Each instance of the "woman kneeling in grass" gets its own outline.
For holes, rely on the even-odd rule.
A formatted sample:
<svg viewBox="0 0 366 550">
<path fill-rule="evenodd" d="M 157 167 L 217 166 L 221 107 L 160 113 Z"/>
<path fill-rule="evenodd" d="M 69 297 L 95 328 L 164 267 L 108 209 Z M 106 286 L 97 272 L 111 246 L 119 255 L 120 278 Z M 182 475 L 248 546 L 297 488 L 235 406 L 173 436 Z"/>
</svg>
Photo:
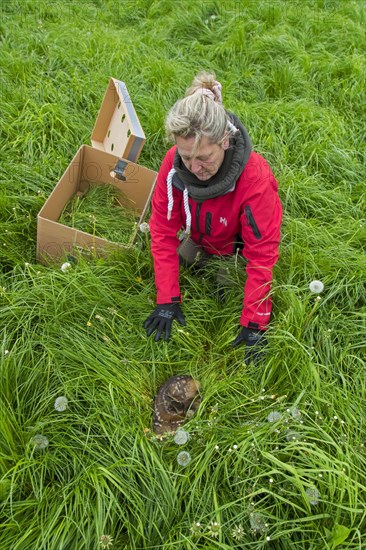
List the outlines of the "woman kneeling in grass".
<svg viewBox="0 0 366 550">
<path fill-rule="evenodd" d="M 257 363 L 267 342 L 265 334 L 271 316 L 272 302 L 269 293 L 272 280 L 272 270 L 278 258 L 282 209 L 278 194 L 278 185 L 269 166 L 262 156 L 253 151 L 248 132 L 236 116 L 226 111 L 222 104 L 220 84 L 212 74 L 200 73 L 193 81 L 184 98 L 177 101 L 168 114 L 166 121 L 167 136 L 176 143 L 167 153 L 160 168 L 153 197 L 150 225 L 157 297 L 157 307 L 144 323 L 149 337 L 156 329 L 155 341 L 163 335 L 166 341 L 169 337 L 173 320 L 177 320 L 184 326 L 185 320 L 179 304 L 182 300 L 179 283 L 179 263 L 201 265 L 203 260 L 213 255 L 226 256 L 235 254 L 239 245 L 247 262 L 246 268 L 247 276 L 244 291 L 243 309 L 240 319 L 241 330 L 232 345 L 246 344 L 245 363 L 249 363 L 252 359 Z M 185 237 L 182 241 L 177 235 L 183 228 Z"/>
</svg>

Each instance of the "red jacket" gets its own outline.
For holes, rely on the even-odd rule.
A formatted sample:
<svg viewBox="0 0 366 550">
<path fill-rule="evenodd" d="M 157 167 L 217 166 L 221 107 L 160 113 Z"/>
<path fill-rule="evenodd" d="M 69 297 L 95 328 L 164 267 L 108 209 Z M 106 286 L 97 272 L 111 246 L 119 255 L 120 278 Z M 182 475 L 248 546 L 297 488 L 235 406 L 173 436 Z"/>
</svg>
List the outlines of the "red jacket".
<svg viewBox="0 0 366 550">
<path fill-rule="evenodd" d="M 235 252 L 234 247 L 240 234 L 244 243 L 243 254 L 247 261 L 246 269 L 247 275 L 244 291 L 243 309 L 240 320 L 240 325 L 247 326 L 249 322 L 256 323 L 260 329 L 266 329 L 270 319 L 272 303 L 269 293 L 272 280 L 272 270 L 278 258 L 278 247 L 280 239 L 280 227 L 282 216 L 282 209 L 278 193 L 278 185 L 267 162 L 259 154 L 252 152 L 246 165 L 233 190 L 221 196 L 198 203 L 189 196 L 189 204 L 192 218 L 191 235 L 192 240 L 201 245 L 208 254 L 230 255 Z M 160 169 L 152 201 L 152 215 L 150 221 L 151 236 L 158 304 L 181 301 L 179 281 L 179 260 L 177 249 L 180 243 L 176 233 L 185 227 L 186 217 L 183 204 L 183 192 L 173 186 L 174 204 L 170 219 L 167 219 L 168 204 L 166 179 L 173 165 L 176 145 L 167 152 Z"/>
</svg>

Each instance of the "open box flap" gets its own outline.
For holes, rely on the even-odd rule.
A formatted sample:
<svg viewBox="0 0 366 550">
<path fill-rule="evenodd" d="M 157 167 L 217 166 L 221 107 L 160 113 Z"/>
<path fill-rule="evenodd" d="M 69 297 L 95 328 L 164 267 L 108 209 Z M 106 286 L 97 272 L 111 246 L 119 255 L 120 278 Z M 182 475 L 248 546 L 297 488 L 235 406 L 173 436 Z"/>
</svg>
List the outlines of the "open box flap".
<svg viewBox="0 0 366 550">
<path fill-rule="evenodd" d="M 128 92 L 126 85 L 121 81 L 114 78 L 111 78 L 102 103 L 91 137 L 92 147 L 131 161 L 136 163 L 145 142 L 145 136 Z"/>
</svg>

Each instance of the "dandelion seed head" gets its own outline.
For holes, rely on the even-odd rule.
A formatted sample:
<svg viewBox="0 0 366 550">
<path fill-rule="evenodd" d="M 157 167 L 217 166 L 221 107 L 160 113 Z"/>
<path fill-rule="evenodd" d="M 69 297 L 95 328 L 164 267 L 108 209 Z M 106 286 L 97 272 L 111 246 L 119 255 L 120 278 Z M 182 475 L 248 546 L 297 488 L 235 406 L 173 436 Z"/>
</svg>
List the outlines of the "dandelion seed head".
<svg viewBox="0 0 366 550">
<path fill-rule="evenodd" d="M 282 419 L 282 415 L 280 412 L 276 411 L 273 411 L 269 413 L 267 417 L 268 422 L 270 422 L 272 423 L 280 421 Z"/>
<path fill-rule="evenodd" d="M 178 445 L 183 445 L 188 441 L 189 437 L 189 433 L 186 431 L 182 429 L 178 429 L 174 437 L 174 442 Z"/>
<path fill-rule="evenodd" d="M 292 409 L 291 413 L 292 417 L 297 420 L 300 420 L 301 416 L 302 416 L 300 410 L 296 406 Z"/>
<path fill-rule="evenodd" d="M 61 266 L 61 268 L 60 268 L 62 272 L 66 273 L 72 266 L 71 267 L 71 263 L 67 262 L 64 262 Z"/>
<path fill-rule="evenodd" d="M 143 233 L 149 233 L 150 229 L 150 227 L 148 223 L 146 222 L 142 222 L 139 227 L 140 231 Z"/>
<path fill-rule="evenodd" d="M 177 461 L 179 465 L 184 467 L 188 465 L 191 461 L 191 455 L 186 451 L 181 451 L 177 456 Z"/>
<path fill-rule="evenodd" d="M 4 352 L 4 354 L 5 356 L 9 354 L 9 350 L 6 349 Z"/>
<path fill-rule="evenodd" d="M 68 400 L 65 396 L 61 396 L 57 398 L 56 399 L 54 405 L 55 410 L 59 412 L 61 412 L 65 411 L 68 407 Z"/>
<path fill-rule="evenodd" d="M 297 441 L 301 439 L 301 437 L 299 433 L 295 431 L 291 430 L 288 430 L 286 433 L 286 439 L 289 441 Z"/>
<path fill-rule="evenodd" d="M 255 531 L 256 532 L 264 533 L 267 529 L 268 525 L 265 521 L 263 517 L 260 513 L 252 512 L 250 515 L 250 523 L 251 529 Z"/>
<path fill-rule="evenodd" d="M 324 289 L 324 284 L 322 283 L 323 282 L 318 280 L 314 280 L 309 284 L 309 288 L 311 292 L 317 294 L 321 293 Z"/>
<path fill-rule="evenodd" d="M 47 438 L 43 435 L 42 434 L 38 434 L 34 436 L 33 435 L 32 442 L 34 445 L 35 449 L 40 450 L 44 450 L 48 446 L 49 442 Z"/>
<path fill-rule="evenodd" d="M 320 493 L 316 487 L 314 486 L 313 486 L 306 489 L 305 492 L 307 500 L 310 505 L 316 505 L 319 503 Z"/>
<path fill-rule="evenodd" d="M 269 478 L 269 483 L 272 484 L 273 484 L 274 481 L 273 478 Z"/>
</svg>

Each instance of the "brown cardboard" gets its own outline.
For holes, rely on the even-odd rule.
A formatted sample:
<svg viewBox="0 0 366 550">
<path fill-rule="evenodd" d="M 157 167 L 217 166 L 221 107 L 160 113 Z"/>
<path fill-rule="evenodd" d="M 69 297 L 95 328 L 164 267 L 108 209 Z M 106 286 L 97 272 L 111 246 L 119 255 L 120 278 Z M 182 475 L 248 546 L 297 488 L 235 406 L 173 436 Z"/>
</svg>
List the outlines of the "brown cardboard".
<svg viewBox="0 0 366 550">
<path fill-rule="evenodd" d="M 37 235 L 37 260 L 45 264 L 60 260 L 70 255 L 76 257 L 81 253 L 91 253 L 97 256 L 104 256 L 112 251 L 117 254 L 126 251 L 135 242 L 140 223 L 143 221 L 151 198 L 156 178 L 156 172 L 87 145 L 83 145 L 78 151 L 38 214 Z M 85 192 L 85 182 L 94 185 L 112 184 L 125 196 L 134 203 L 137 212 L 139 216 L 135 228 L 127 245 L 113 242 L 58 223 L 58 219 L 67 203 L 76 192 Z M 118 178 L 114 170 L 118 163 L 122 164 L 124 169 L 121 175 L 124 181 Z"/>
<path fill-rule="evenodd" d="M 139 156 L 145 142 L 145 136 L 137 116 L 125 84 L 117 79 L 111 78 L 104 97 L 91 137 L 92 147 L 105 151 L 134 162 L 137 162 Z"/>
<path fill-rule="evenodd" d="M 144 219 L 152 194 L 156 178 L 156 172 L 136 164 L 145 141 L 145 136 L 124 83 L 111 77 L 91 137 L 92 146 L 82 145 L 38 214 L 37 223 L 37 260 L 46 264 L 71 256 L 82 254 L 98 256 L 126 251 L 135 242 L 139 226 Z M 135 209 L 140 217 L 135 226 L 128 244 L 114 243 L 110 241 L 64 225 L 58 222 L 65 206 L 75 193 L 85 191 L 85 181 L 92 185 L 112 184 L 135 205 Z"/>
</svg>

